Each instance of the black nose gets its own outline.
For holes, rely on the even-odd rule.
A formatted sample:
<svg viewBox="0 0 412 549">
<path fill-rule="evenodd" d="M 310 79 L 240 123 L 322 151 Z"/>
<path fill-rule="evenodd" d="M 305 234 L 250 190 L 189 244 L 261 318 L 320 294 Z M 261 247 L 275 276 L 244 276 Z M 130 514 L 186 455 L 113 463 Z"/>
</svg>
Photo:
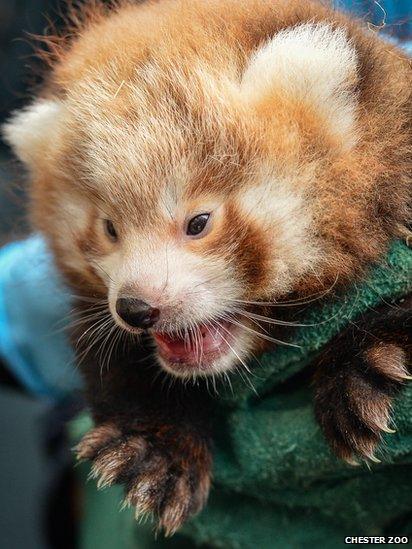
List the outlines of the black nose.
<svg viewBox="0 0 412 549">
<path fill-rule="evenodd" d="M 130 326 L 138 328 L 147 329 L 153 326 L 157 321 L 159 319 L 160 313 L 159 309 L 151 307 L 149 304 L 141 300 L 133 298 L 118 298 L 116 305 L 116 310 L 121 319 Z"/>
</svg>

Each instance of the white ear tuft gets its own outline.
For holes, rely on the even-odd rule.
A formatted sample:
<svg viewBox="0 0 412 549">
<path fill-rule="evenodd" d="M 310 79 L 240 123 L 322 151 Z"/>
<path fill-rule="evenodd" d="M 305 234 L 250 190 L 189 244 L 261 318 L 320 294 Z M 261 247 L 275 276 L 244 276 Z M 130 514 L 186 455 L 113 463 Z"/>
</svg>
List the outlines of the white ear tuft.
<svg viewBox="0 0 412 549">
<path fill-rule="evenodd" d="M 37 100 L 37 101 L 21 110 L 14 113 L 10 119 L 3 126 L 3 134 L 6 141 L 13 149 L 17 156 L 25 163 L 30 166 L 34 163 L 43 150 L 46 144 L 50 140 L 53 135 L 59 119 L 59 115 L 62 109 L 62 103 L 57 100 Z"/>
<path fill-rule="evenodd" d="M 329 24 L 306 23 L 280 32 L 258 50 L 252 57 L 242 79 L 242 91 L 249 99 L 258 100 L 275 90 L 283 92 L 293 99 L 309 102 L 329 121 L 334 132 L 347 139 L 352 132 L 355 120 L 356 96 L 352 91 L 357 77 L 357 55 L 344 29 L 340 28 L 335 29 Z"/>
</svg>

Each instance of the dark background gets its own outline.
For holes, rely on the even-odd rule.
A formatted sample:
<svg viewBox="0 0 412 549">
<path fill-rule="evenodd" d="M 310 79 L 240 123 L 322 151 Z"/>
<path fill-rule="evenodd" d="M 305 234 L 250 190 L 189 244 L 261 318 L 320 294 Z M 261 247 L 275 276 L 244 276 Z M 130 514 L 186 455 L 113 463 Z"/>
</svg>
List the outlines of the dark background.
<svg viewBox="0 0 412 549">
<path fill-rule="evenodd" d="M 35 401 L 21 391 L 10 388 L 3 385 L 0 395 L 0 549 L 44 549 L 49 547 L 46 534 L 47 528 L 47 509 L 46 502 L 56 486 L 62 471 L 54 458 L 46 453 L 45 435 L 48 430 L 47 419 L 56 414 L 48 403 Z M 59 18 L 56 13 L 56 6 L 63 3 L 55 0 L 0 0 L 0 125 L 10 112 L 28 101 L 30 88 L 35 81 L 33 70 L 33 48 L 25 32 L 35 34 L 43 32 L 47 25 L 45 14 L 52 14 L 52 19 L 58 22 Z M 27 231 L 25 210 L 24 176 L 20 167 L 12 160 L 6 146 L 0 141 L 0 244 L 19 237 Z"/>
<path fill-rule="evenodd" d="M 52 409 L 50 404 L 36 401 L 16 390 L 3 386 L 0 393 L 0 548 L 11 549 L 44 549 L 50 546 L 46 535 L 46 502 L 51 492 L 56 490 L 57 480 L 62 476 L 57 459 L 47 454 L 45 448 L 46 433 L 50 433 L 50 418 L 56 417 L 56 411 Z M 57 13 L 64 5 L 63 0 L 0 0 L 0 125 L 11 111 L 21 106 L 29 99 L 31 86 L 36 82 L 36 73 L 33 69 L 33 49 L 27 33 L 42 34 L 48 25 L 45 15 L 58 25 L 61 20 Z M 0 138 L 0 244 L 18 237 L 28 230 L 25 213 L 24 175 L 22 170 L 11 158 L 10 153 Z M 385 32 L 404 38 L 410 38 L 412 26 L 410 19 L 412 8 L 409 0 L 381 0 L 379 4 L 371 0 L 348 1 L 342 0 L 339 4 L 354 9 L 379 27 L 385 21 Z M 55 546 L 62 549 L 63 545 L 59 542 Z M 59 493 L 60 500 L 66 496 Z M 385 9 L 386 16 L 379 5 Z"/>
<path fill-rule="evenodd" d="M 57 15 L 58 6 L 63 3 L 56 0 L 0 0 L 0 125 L 11 112 L 25 104 L 30 96 L 30 92 L 37 79 L 38 70 L 33 70 L 36 64 L 33 52 L 33 41 L 29 34 L 41 34 L 47 26 L 46 14 L 50 14 L 52 20 L 58 23 L 59 19 Z M 16 165 L 11 161 L 9 152 L 0 137 L 0 242 L 4 242 L 10 235 L 17 236 L 26 226 L 24 219 L 24 207 L 23 178 Z"/>
</svg>

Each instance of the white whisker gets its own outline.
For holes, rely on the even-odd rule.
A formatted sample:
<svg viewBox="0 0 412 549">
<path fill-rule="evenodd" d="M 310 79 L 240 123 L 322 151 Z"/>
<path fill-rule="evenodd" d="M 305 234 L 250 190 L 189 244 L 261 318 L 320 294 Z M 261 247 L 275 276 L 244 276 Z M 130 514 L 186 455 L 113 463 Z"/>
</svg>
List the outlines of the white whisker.
<svg viewBox="0 0 412 549">
<path fill-rule="evenodd" d="M 278 344 L 292 347 L 296 348 L 300 348 L 301 346 L 296 344 L 283 341 L 267 335 L 267 334 L 258 332 L 238 321 L 227 313 L 224 317 L 227 321 L 261 338 L 270 342 Z"/>
</svg>

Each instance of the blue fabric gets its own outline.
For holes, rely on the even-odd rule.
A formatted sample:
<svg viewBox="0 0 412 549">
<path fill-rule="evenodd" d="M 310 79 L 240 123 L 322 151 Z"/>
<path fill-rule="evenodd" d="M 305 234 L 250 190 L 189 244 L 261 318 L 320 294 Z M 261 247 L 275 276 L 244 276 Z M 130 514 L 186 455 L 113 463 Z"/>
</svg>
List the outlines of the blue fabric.
<svg viewBox="0 0 412 549">
<path fill-rule="evenodd" d="M 412 38 L 412 5 L 411 0 L 334 0 L 333 5 L 341 9 L 354 13 L 358 16 L 370 22 L 385 33 L 403 40 L 407 40 Z"/>
<path fill-rule="evenodd" d="M 10 244 L 0 250 L 0 355 L 5 363 L 9 365 L 16 377 L 35 395 L 55 399 L 59 399 L 80 386 L 79 374 L 73 366 L 74 360 L 73 354 L 64 331 L 64 322 L 70 312 L 70 296 L 60 280 L 44 241 L 40 236 L 36 235 L 23 241 Z"/>
</svg>

